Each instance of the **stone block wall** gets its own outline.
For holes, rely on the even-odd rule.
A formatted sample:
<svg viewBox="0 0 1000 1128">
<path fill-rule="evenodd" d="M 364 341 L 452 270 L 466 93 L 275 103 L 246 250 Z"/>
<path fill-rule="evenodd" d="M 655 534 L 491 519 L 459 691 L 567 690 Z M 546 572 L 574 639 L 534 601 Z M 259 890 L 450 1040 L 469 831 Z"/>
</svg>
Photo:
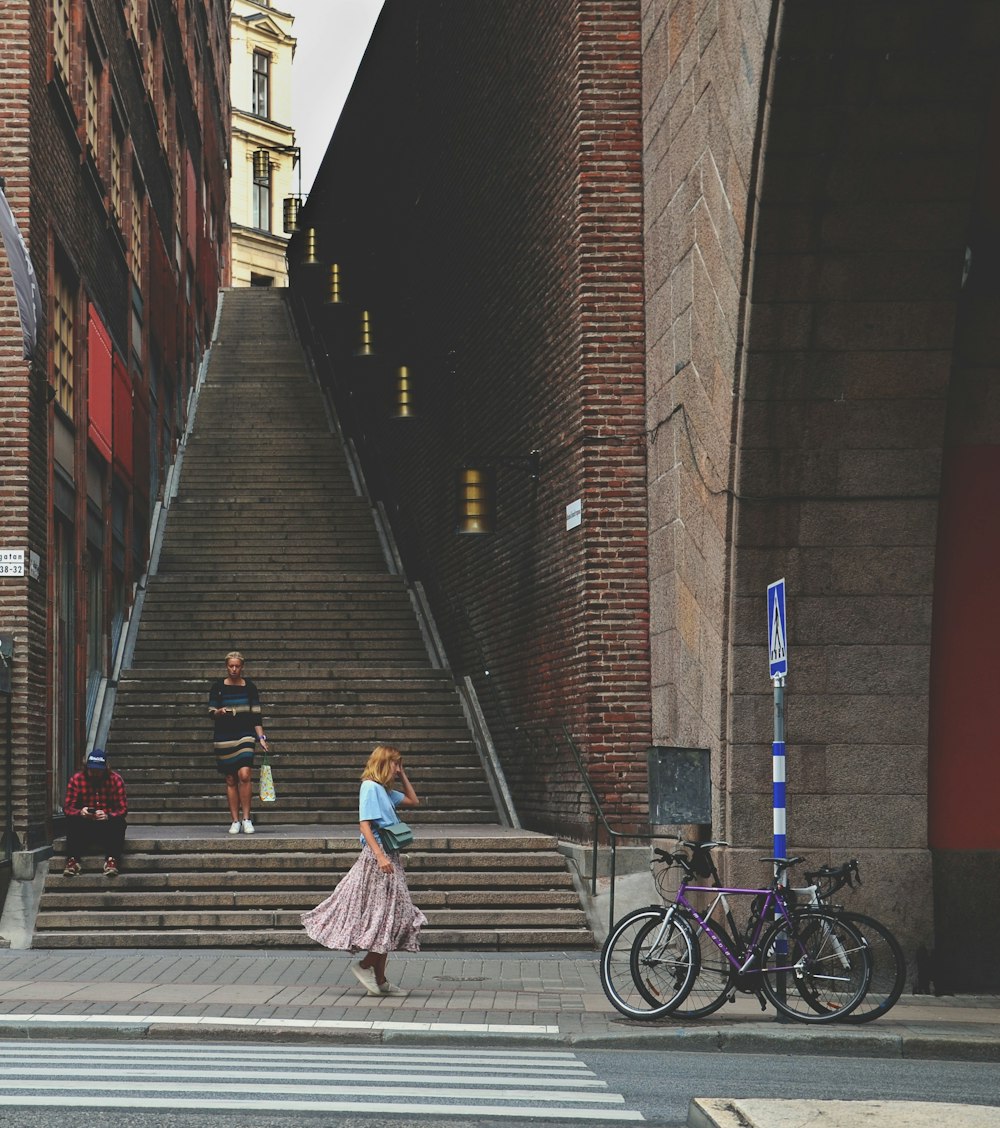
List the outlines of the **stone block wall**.
<svg viewBox="0 0 1000 1128">
<path fill-rule="evenodd" d="M 733 445 L 738 436 L 748 266 L 745 249 L 754 221 L 761 90 L 765 83 L 772 5 L 655 0 L 643 8 L 644 223 L 647 302 L 647 410 L 649 483 L 653 734 L 655 743 L 712 748 L 716 834 L 726 826 L 730 603 L 734 457 Z"/>
</svg>

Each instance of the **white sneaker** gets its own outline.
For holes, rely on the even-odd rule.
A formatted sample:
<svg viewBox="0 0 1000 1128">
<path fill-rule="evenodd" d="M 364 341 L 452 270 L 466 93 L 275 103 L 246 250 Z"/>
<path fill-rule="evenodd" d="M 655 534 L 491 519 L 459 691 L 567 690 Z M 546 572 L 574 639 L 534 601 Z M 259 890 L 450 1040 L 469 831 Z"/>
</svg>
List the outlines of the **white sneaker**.
<svg viewBox="0 0 1000 1128">
<path fill-rule="evenodd" d="M 242 825 L 243 834 L 252 834 L 256 831 L 251 820 L 248 818 L 243 820 Z"/>
<path fill-rule="evenodd" d="M 350 969 L 358 981 L 365 989 L 368 995 L 373 995 L 377 996 L 382 994 L 377 982 L 374 970 L 370 968 L 363 968 L 359 964 L 351 962 Z"/>
<path fill-rule="evenodd" d="M 241 824 L 239 820 L 235 820 L 237 821 L 233 821 L 229 829 L 229 834 L 237 834 L 240 832 Z"/>
<path fill-rule="evenodd" d="M 381 995 L 385 996 L 404 997 L 408 995 L 408 991 L 386 980 L 377 986 Z"/>
</svg>

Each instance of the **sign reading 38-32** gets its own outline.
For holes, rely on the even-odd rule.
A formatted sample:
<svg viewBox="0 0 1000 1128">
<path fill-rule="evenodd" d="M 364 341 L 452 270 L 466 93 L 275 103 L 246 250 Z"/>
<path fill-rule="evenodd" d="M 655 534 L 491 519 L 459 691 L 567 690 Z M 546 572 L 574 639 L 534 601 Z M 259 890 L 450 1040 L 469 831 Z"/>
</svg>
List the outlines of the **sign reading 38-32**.
<svg viewBox="0 0 1000 1128">
<path fill-rule="evenodd" d="M 25 576 L 25 555 L 24 550 L 0 550 L 0 577 Z"/>
</svg>

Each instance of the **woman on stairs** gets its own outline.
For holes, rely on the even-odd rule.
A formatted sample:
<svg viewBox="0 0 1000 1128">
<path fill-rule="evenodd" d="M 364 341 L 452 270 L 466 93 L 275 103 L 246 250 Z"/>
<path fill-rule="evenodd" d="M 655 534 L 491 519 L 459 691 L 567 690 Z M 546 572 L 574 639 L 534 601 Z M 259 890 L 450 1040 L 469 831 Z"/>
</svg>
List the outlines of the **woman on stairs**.
<svg viewBox="0 0 1000 1128">
<path fill-rule="evenodd" d="M 350 970 L 370 996 L 404 996 L 407 992 L 388 981 L 385 971 L 388 953 L 396 950 L 419 951 L 419 932 L 428 919 L 412 902 L 399 854 L 383 844 L 379 829 L 397 822 L 396 809 L 417 807 L 420 803 L 403 767 L 401 754 L 394 746 L 380 744 L 375 747 L 362 774 L 359 801 L 359 819 L 362 846 L 360 856 L 329 898 L 301 918 L 307 934 L 326 948 L 367 953 L 359 963 L 351 963 Z"/>
<path fill-rule="evenodd" d="M 244 658 L 237 650 L 226 655 L 227 677 L 213 682 L 209 695 L 209 713 L 214 719 L 214 746 L 218 771 L 225 776 L 227 797 L 232 821 L 228 833 L 255 833 L 250 815 L 253 759 L 257 741 L 267 751 L 267 739 L 263 732 L 261 707 L 258 691 L 253 682 L 243 676 Z"/>
</svg>

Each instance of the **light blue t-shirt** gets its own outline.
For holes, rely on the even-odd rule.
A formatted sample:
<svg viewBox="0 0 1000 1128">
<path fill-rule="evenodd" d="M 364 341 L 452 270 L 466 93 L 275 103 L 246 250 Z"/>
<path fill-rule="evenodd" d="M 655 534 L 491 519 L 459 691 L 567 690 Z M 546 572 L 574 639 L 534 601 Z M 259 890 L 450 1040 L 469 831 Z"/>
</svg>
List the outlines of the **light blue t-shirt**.
<svg viewBox="0 0 1000 1128">
<path fill-rule="evenodd" d="M 372 780 L 364 780 L 361 784 L 359 798 L 359 822 L 366 821 L 373 823 L 373 831 L 381 846 L 381 837 L 378 833 L 378 826 L 390 825 L 398 821 L 396 808 L 405 797 L 403 792 L 389 790 Z M 360 841 L 365 842 L 363 834 Z"/>
</svg>

